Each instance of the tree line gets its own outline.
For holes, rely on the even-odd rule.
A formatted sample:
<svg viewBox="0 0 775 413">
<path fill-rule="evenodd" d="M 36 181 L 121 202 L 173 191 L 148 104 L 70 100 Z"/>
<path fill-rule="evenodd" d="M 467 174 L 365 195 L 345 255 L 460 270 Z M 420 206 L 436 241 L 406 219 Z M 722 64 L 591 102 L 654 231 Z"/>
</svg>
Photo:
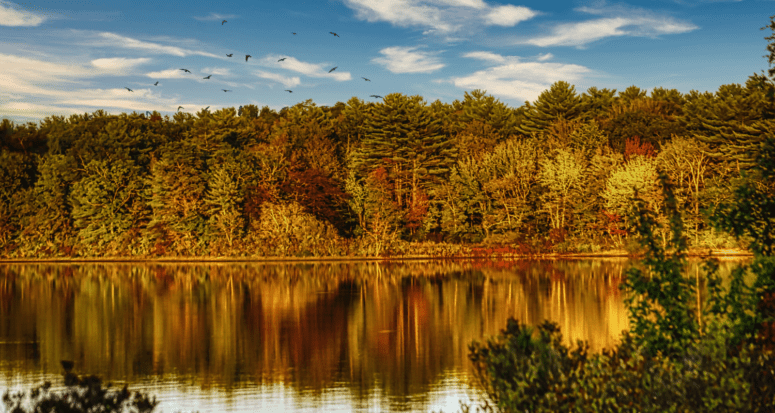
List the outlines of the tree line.
<svg viewBox="0 0 775 413">
<path fill-rule="evenodd" d="M 752 74 L 744 84 L 721 85 L 715 93 L 656 88 L 649 92 L 632 85 L 622 91 L 593 87 L 579 94 L 571 84 L 559 80 L 532 101 L 514 109 L 478 89 L 449 104 L 393 92 L 377 103 L 354 99 L 323 107 L 308 100 L 278 111 L 253 105 L 172 115 L 97 112 L 67 117 L 51 116 L 37 123 L 16 124 L 4 118 L 0 124 L 0 255 L 6 257 L 109 256 L 311 256 L 396 254 L 411 250 L 411 245 L 434 242 L 439 245 L 502 244 L 527 246 L 531 251 L 592 252 L 634 244 L 635 225 L 626 215 L 636 192 L 665 223 L 665 202 L 658 185 L 658 170 L 665 170 L 674 184 L 678 210 L 688 224 L 691 247 L 737 246 L 735 239 L 711 229 L 707 213 L 728 199 L 739 182 L 747 180 L 760 145 L 775 132 L 775 83 L 764 74 Z M 667 231 L 657 235 L 666 243 Z"/>
</svg>

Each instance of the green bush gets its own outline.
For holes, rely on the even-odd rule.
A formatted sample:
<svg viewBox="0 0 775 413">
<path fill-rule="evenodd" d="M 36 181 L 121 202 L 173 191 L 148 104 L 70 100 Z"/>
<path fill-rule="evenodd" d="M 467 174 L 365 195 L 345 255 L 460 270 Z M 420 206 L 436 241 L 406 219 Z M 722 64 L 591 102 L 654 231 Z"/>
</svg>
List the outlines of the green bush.
<svg viewBox="0 0 775 413">
<path fill-rule="evenodd" d="M 633 219 L 640 237 L 641 264 L 628 269 L 623 287 L 627 294 L 625 301 L 630 313 L 630 332 L 625 331 L 619 344 L 614 348 L 590 356 L 587 343 L 577 342 L 573 349 L 563 345 L 558 325 L 546 321 L 535 331 L 511 319 L 499 336 L 470 346 L 470 357 L 482 386 L 501 411 L 540 412 L 570 411 L 587 412 L 769 412 L 775 410 L 775 303 L 775 260 L 772 256 L 774 207 L 769 217 L 749 201 L 757 198 L 761 205 L 771 206 L 770 198 L 752 192 L 762 190 L 762 186 L 745 186 L 738 190 L 731 204 L 719 210 L 727 216 L 757 216 L 762 219 L 716 219 L 720 226 L 738 237 L 747 236 L 758 242 L 750 247 L 756 253 L 753 263 L 734 270 L 729 287 L 725 292 L 716 273 L 718 266 L 715 261 L 707 260 L 708 296 L 704 312 L 698 314 L 693 304 L 699 293 L 682 273 L 686 263 L 687 244 L 672 188 L 665 175 L 661 180 L 669 226 L 657 236 L 658 223 L 655 216 L 636 195 Z M 755 277 L 752 284 L 747 284 L 745 275 L 749 269 Z M 669 241 L 660 235 L 671 233 Z"/>
</svg>

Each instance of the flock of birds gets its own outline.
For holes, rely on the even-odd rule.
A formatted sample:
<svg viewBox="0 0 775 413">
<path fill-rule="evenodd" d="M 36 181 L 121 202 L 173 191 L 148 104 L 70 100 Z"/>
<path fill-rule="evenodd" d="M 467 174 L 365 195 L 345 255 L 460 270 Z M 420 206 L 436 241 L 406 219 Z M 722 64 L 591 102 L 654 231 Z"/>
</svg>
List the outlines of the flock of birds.
<svg viewBox="0 0 775 413">
<path fill-rule="evenodd" d="M 252 57 L 250 54 L 246 54 L 245 58 L 246 63 Z M 191 71 L 182 67 L 180 70 L 186 73 L 191 73 Z M 380 99 L 383 97 L 379 95 L 370 95 L 370 97 Z M 328 71 L 329 74 L 338 68 L 338 66 L 335 66 Z M 337 33 L 333 32 L 328 33 L 336 37 L 340 37 Z M 205 80 L 211 79 L 212 75 L 211 74 L 203 78 Z M 233 57 L 233 53 L 230 53 L 225 55 L 230 58 Z M 282 62 L 287 59 L 283 57 L 276 62 Z M 224 92 L 232 92 L 232 90 L 224 89 L 220 89 Z M 366 81 L 370 82 L 371 80 L 365 77 L 360 77 Z M 124 87 L 130 92 L 134 92 L 130 87 Z M 178 112 L 185 107 L 179 106 L 177 110 Z M 159 86 L 159 81 L 157 81 L 152 85 Z M 286 89 L 285 91 L 289 93 L 293 93 L 293 91 Z M 228 21 L 224 20 L 220 23 L 223 25 Z M 292 32 L 293 36 L 297 34 L 296 32 Z M 203 110 L 208 110 L 210 105 Z M 145 113 L 150 114 L 150 111 Z"/>
</svg>

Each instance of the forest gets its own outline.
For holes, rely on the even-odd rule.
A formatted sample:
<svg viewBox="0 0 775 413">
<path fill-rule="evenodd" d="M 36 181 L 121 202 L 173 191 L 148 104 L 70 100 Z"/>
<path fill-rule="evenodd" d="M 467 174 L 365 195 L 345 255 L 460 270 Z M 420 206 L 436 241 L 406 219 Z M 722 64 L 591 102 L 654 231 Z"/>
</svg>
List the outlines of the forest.
<svg viewBox="0 0 775 413">
<path fill-rule="evenodd" d="M 16 124 L 5 118 L 0 124 L 0 258 L 101 257 L 286 257 L 460 255 L 499 251 L 519 253 L 592 253 L 636 248 L 635 224 L 629 216 L 636 192 L 660 220 L 667 221 L 657 171 L 665 171 L 674 186 L 679 211 L 688 228 L 689 246 L 694 249 L 735 248 L 746 244 L 714 229 L 708 222 L 713 211 L 731 197 L 736 186 L 758 179 L 750 171 L 762 142 L 775 138 L 775 83 L 764 73 L 750 75 L 744 84 L 722 84 L 715 93 L 658 88 L 649 91 L 632 86 L 621 91 L 591 87 L 582 94 L 564 80 L 555 83 L 535 100 L 513 109 L 479 89 L 450 104 L 392 92 L 376 104 L 355 98 L 329 106 L 319 106 L 310 100 L 277 111 L 252 105 L 162 116 L 159 112 L 110 115 L 103 110 L 69 117 L 51 116 L 38 123 Z M 656 234 L 666 243 L 667 229 Z"/>
</svg>

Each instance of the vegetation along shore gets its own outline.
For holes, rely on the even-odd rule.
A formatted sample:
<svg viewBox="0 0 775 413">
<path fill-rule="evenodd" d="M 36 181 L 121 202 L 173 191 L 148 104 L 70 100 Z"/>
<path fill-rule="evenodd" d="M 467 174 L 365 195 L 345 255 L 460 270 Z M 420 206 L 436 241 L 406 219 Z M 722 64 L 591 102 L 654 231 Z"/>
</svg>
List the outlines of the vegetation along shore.
<svg viewBox="0 0 775 413">
<path fill-rule="evenodd" d="M 252 106 L 162 116 L 158 113 L 110 115 L 102 111 L 67 117 L 52 116 L 38 123 L 16 124 L 4 118 L 0 124 L 0 258 L 185 257 L 348 257 L 508 255 L 519 256 L 552 253 L 595 253 L 638 250 L 635 222 L 626 215 L 636 194 L 645 201 L 659 223 L 666 224 L 665 199 L 658 187 L 658 170 L 664 170 L 675 187 L 678 212 L 687 224 L 689 248 L 695 250 L 744 249 L 747 242 L 715 229 L 709 220 L 742 184 L 763 185 L 753 171 L 759 149 L 775 132 L 775 85 L 772 71 L 752 74 L 743 84 L 722 84 L 715 93 L 658 88 L 648 91 L 632 86 L 622 91 L 592 88 L 580 94 L 567 82 L 557 81 L 534 101 L 512 109 L 479 89 L 450 104 L 392 92 L 377 103 L 356 99 L 320 107 L 309 100 L 278 111 Z M 667 246 L 669 231 L 659 229 L 656 238 Z"/>
</svg>

